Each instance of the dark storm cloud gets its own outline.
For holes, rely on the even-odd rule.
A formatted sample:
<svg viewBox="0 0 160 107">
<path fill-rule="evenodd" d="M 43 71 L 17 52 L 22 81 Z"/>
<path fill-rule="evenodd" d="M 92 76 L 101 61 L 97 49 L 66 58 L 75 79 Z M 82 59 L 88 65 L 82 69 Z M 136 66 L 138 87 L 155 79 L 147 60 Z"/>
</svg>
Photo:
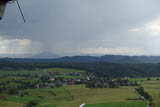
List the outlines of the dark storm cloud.
<svg viewBox="0 0 160 107">
<path fill-rule="evenodd" d="M 160 16 L 160 8 L 159 6 L 160 2 L 157 0 L 96 0 L 21 0 L 20 3 L 23 9 L 27 21 L 24 25 L 18 10 L 15 4 L 8 4 L 4 18 L 0 23 L 0 32 L 8 36 L 12 36 L 14 38 L 23 38 L 35 41 L 40 43 L 44 46 L 40 47 L 45 51 L 51 51 L 55 53 L 77 53 L 82 51 L 84 52 L 85 48 L 92 50 L 102 47 L 101 50 L 109 48 L 114 54 L 114 49 L 119 49 L 117 48 L 123 49 L 127 48 L 126 50 L 130 48 L 136 49 L 144 51 L 150 44 L 148 44 L 151 39 L 150 35 L 146 36 L 146 33 L 138 34 L 134 32 L 128 32 L 128 30 L 140 27 Z M 115 48 L 111 50 L 110 48 Z M 154 54 L 153 52 L 149 54 Z"/>
</svg>

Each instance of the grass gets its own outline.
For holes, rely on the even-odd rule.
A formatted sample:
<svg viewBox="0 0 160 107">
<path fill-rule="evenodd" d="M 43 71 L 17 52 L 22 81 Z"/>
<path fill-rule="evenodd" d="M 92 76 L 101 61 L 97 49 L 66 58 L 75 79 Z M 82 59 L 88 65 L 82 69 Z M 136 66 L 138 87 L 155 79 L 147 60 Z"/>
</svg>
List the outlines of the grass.
<svg viewBox="0 0 160 107">
<path fill-rule="evenodd" d="M 129 107 L 134 107 L 134 106 L 128 106 L 133 103 L 135 104 L 133 105 L 143 105 L 144 103 L 137 101 L 132 102 L 132 101 L 126 99 L 133 99 L 137 98 L 137 96 L 134 91 L 134 88 L 136 87 L 129 87 L 111 88 L 93 89 L 85 88 L 85 85 L 71 85 L 73 86 L 68 86 L 60 88 L 46 88 L 34 89 L 30 89 L 24 90 L 30 93 L 29 94 L 28 96 L 21 97 L 17 95 L 9 97 L 8 100 L 9 101 L 0 101 L 0 105 L 4 102 L 3 107 L 8 107 L 8 105 L 12 103 L 16 105 L 15 107 L 24 107 L 25 104 L 30 101 L 34 101 L 38 102 L 38 105 L 35 107 L 77 107 L 81 104 L 85 102 L 87 104 L 89 104 L 85 107 L 91 107 L 92 103 L 94 105 L 93 107 L 102 107 L 107 104 L 113 105 L 113 107 L 116 107 L 114 104 L 118 104 L 118 105 L 122 104 L 123 105 L 124 104 Z M 135 107 L 139 107 L 140 106 L 136 106 Z M 112 106 L 108 106 L 111 107 L 112 107 Z"/>
<path fill-rule="evenodd" d="M 84 107 L 146 107 L 146 102 L 144 101 L 130 101 L 128 102 L 113 102 L 109 103 L 95 104 L 88 104 Z"/>
<path fill-rule="evenodd" d="M 24 104 L 22 103 L 11 101 L 1 101 L 0 99 L 0 107 L 24 107 Z"/>
<path fill-rule="evenodd" d="M 143 78 L 129 78 L 129 81 L 135 81 L 139 82 L 144 81 L 148 81 L 147 78 L 147 77 Z M 151 80 L 157 80 L 158 77 L 150 77 Z"/>
<path fill-rule="evenodd" d="M 151 77 L 151 80 L 147 80 L 147 78 L 129 78 L 130 81 L 137 81 L 144 87 L 145 91 L 146 91 L 152 96 L 153 100 L 153 107 L 160 107 L 160 80 L 158 80 L 156 79 L 160 77 Z M 141 81 L 142 80 L 144 81 Z"/>
<path fill-rule="evenodd" d="M 50 68 L 48 69 L 44 69 L 45 72 L 84 72 L 84 70 L 78 70 L 66 68 Z"/>
<path fill-rule="evenodd" d="M 60 77 L 65 78 L 69 78 L 73 79 L 78 78 L 84 78 L 84 76 L 79 76 L 67 75 L 57 75 L 54 77 Z"/>
<path fill-rule="evenodd" d="M 55 104 L 60 103 L 66 101 L 71 101 L 72 99 L 72 95 L 64 88 L 54 88 L 56 89 L 48 88 L 42 88 L 38 89 L 29 89 L 24 91 L 29 92 L 29 96 L 19 97 L 21 96 L 16 96 L 8 98 L 9 101 L 16 102 L 24 104 L 28 103 L 30 101 L 35 101 L 39 103 L 37 106 L 38 107 L 53 107 Z M 23 107 L 21 106 L 15 106 L 18 107 Z M 6 107 L 5 105 L 4 107 Z"/>
<path fill-rule="evenodd" d="M 126 99 L 133 99 L 137 98 L 137 96 L 134 91 L 134 88 L 136 87 L 128 87 L 112 88 L 95 89 L 84 88 L 86 87 L 83 85 L 77 85 L 73 86 L 70 86 L 64 87 L 73 95 L 74 99 L 75 100 L 67 102 L 63 102 L 60 104 L 56 105 L 56 107 L 77 107 L 81 104 L 83 103 L 92 104 L 100 103 L 113 102 L 120 102 L 129 101 Z"/>
<path fill-rule="evenodd" d="M 8 99 L 8 100 L 22 103 L 26 104 L 27 103 L 30 101 L 40 101 L 41 99 L 35 96 L 26 96 L 24 97 L 17 96 L 9 98 Z"/>
<path fill-rule="evenodd" d="M 150 80 L 152 81 L 147 81 L 141 82 L 141 83 L 145 90 L 146 91 L 152 96 L 153 100 L 153 107 L 160 107 L 160 79 L 159 81 L 157 80 Z"/>
</svg>

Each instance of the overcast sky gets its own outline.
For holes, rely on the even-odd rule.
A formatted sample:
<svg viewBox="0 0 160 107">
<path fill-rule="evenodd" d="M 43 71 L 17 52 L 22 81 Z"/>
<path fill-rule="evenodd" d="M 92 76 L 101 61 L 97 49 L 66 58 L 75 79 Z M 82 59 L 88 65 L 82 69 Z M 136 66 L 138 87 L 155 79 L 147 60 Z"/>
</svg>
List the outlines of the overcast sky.
<svg viewBox="0 0 160 107">
<path fill-rule="evenodd" d="M 16 4 L 8 4 L 2 21 L 0 21 L 0 54 L 28 54 L 43 52 L 47 51 L 62 55 L 90 54 L 110 54 L 145 55 L 160 55 L 160 0 L 19 0 L 25 16 L 26 18 L 26 23 L 24 23 L 17 8 Z"/>
</svg>

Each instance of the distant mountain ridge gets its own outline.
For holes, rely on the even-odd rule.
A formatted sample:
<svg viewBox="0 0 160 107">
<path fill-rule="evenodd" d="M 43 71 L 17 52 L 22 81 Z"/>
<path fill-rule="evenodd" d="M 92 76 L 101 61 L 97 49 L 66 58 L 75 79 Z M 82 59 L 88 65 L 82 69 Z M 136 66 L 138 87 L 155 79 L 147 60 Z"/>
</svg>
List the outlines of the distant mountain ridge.
<svg viewBox="0 0 160 107">
<path fill-rule="evenodd" d="M 68 56 L 57 58 L 34 58 L 36 57 L 32 58 L 1 58 L 0 60 L 5 60 L 13 62 L 38 62 L 42 63 L 51 62 L 69 62 L 82 63 L 99 62 L 116 63 L 122 64 L 127 63 L 138 63 L 136 64 L 145 63 L 160 63 L 160 56 L 133 56 L 117 55 L 105 55 L 103 56 L 99 56 L 101 57 L 95 56 Z"/>
</svg>

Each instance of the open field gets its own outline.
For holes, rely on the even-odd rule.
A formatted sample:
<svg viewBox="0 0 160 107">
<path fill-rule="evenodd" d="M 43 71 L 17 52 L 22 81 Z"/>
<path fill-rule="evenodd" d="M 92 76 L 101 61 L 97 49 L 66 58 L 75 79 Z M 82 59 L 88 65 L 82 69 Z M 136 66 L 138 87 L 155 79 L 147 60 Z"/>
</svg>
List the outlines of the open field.
<svg viewBox="0 0 160 107">
<path fill-rule="evenodd" d="M 135 81 L 139 82 L 143 81 L 147 81 L 147 77 L 143 78 L 129 78 L 130 81 Z M 150 77 L 150 80 L 156 80 L 160 77 Z"/>
<path fill-rule="evenodd" d="M 95 104 L 89 104 L 84 107 L 146 107 L 146 102 L 144 101 L 131 101 L 129 102 L 115 102 L 109 103 Z"/>
<path fill-rule="evenodd" d="M 159 79 L 158 81 L 159 77 L 150 77 L 150 80 L 147 80 L 147 78 L 129 78 L 130 81 L 136 81 L 141 84 L 144 88 L 144 90 L 150 94 L 152 96 L 153 100 L 153 107 L 160 107 L 160 81 Z"/>
<path fill-rule="evenodd" d="M 84 72 L 84 70 L 78 70 L 66 68 L 50 68 L 48 69 L 44 69 L 45 72 Z"/>
<path fill-rule="evenodd" d="M 1 101 L 0 99 L 0 107 L 24 107 L 26 106 L 22 103 L 11 101 Z"/>
<path fill-rule="evenodd" d="M 152 96 L 153 100 L 153 107 L 160 107 L 160 81 L 156 80 L 152 80 L 150 81 L 145 81 L 141 82 L 142 85 L 147 92 L 150 92 L 148 93 Z"/>
<path fill-rule="evenodd" d="M 11 102 L 12 103 L 16 105 L 15 107 L 24 107 L 24 105 L 28 102 L 32 100 L 37 102 L 39 104 L 35 107 L 54 107 L 54 105 L 57 107 L 77 107 L 81 104 L 85 102 L 87 104 L 89 104 L 85 107 L 91 107 L 90 103 L 91 104 L 96 104 L 92 107 L 104 107 L 105 104 L 113 105 L 113 107 L 118 107 L 113 104 L 119 104 L 117 105 L 124 104 L 127 106 L 125 107 L 144 107 L 138 105 L 144 105 L 146 104 L 142 101 L 131 101 L 126 99 L 133 99 L 137 98 L 137 96 L 134 91 L 134 88 L 136 87 L 129 87 L 111 88 L 95 89 L 91 89 L 85 88 L 85 85 L 74 85 L 72 86 L 68 86 L 61 88 L 51 88 L 29 89 L 25 90 L 25 92 L 29 92 L 29 95 L 22 97 L 21 98 L 18 94 L 14 96 L 9 97 L 8 100 L 9 101 L 0 101 L 1 106 L 3 102 L 3 107 L 10 107 L 8 106 Z M 131 103 L 134 103 L 135 106 L 131 106 L 129 105 L 134 105 Z M 96 106 L 96 105 L 100 103 L 100 106 Z"/>
<path fill-rule="evenodd" d="M 64 102 L 60 104 L 56 105 L 56 107 L 77 107 L 81 104 L 85 102 L 87 104 L 105 103 L 108 102 L 120 102 L 129 101 L 126 99 L 133 99 L 137 98 L 137 95 L 135 94 L 134 89 L 136 87 L 128 87 L 112 88 L 95 89 L 91 89 L 85 88 L 85 86 L 83 85 L 75 85 L 77 86 L 72 86 L 64 87 L 68 90 L 69 90 L 72 95 L 73 95 L 74 99 L 73 101 L 65 102 Z"/>
<path fill-rule="evenodd" d="M 34 101 L 38 103 L 39 104 L 35 107 L 55 107 L 53 106 L 62 102 L 69 101 L 71 101 L 73 99 L 71 94 L 64 88 L 57 88 L 53 89 L 49 88 L 51 89 L 31 89 L 25 90 L 25 92 L 29 92 L 29 95 L 27 96 L 22 97 L 17 94 L 17 95 L 9 97 L 7 100 L 7 101 L 0 100 L 0 107 L 1 107 L 2 104 L 3 106 L 4 107 L 10 107 L 11 105 L 15 105 L 15 107 L 24 107 L 24 105 L 25 105 L 30 101 Z"/>
<path fill-rule="evenodd" d="M 68 78 L 74 79 L 75 78 L 83 78 L 82 74 L 81 76 L 68 75 L 56 75 L 55 77 Z"/>
</svg>

